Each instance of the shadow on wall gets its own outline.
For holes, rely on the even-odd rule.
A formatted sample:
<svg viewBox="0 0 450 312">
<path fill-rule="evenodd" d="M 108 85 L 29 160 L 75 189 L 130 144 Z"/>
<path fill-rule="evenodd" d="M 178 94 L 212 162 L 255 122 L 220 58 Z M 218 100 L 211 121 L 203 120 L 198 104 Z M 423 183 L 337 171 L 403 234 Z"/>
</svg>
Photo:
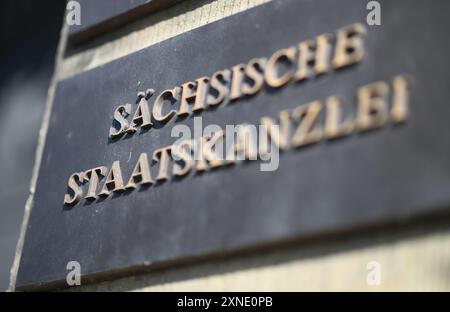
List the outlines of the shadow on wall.
<svg viewBox="0 0 450 312">
<path fill-rule="evenodd" d="M 13 259 L 22 220 L 23 212 L 28 193 L 38 135 L 49 84 L 53 70 L 54 60 L 66 2 L 61 0 L 43 1 L 6 0 L 0 2 L 0 35 L 2 46 L 0 50 L 0 188 L 0 291 L 7 290 L 9 282 L 9 274 Z"/>
</svg>

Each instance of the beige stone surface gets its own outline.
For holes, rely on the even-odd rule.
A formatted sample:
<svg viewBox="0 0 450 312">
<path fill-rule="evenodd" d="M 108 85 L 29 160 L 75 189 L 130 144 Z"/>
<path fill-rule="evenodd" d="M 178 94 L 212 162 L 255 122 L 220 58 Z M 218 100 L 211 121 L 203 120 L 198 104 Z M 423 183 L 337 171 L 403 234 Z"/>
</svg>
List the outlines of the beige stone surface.
<svg viewBox="0 0 450 312">
<path fill-rule="evenodd" d="M 260 252 L 247 256 L 237 256 L 230 259 L 213 260 L 207 263 L 166 270 L 93 285 L 82 286 L 70 290 L 83 291 L 235 291 L 450 291 L 450 229 L 448 223 L 439 226 L 417 225 L 396 231 L 379 230 L 373 233 L 362 235 L 356 234 L 341 238 L 321 240 L 305 244 L 296 244 L 285 247 L 276 247 L 264 252 Z M 379 284 L 369 284 L 367 280 L 374 273 L 373 268 L 366 265 L 375 261 L 379 266 Z"/>
</svg>

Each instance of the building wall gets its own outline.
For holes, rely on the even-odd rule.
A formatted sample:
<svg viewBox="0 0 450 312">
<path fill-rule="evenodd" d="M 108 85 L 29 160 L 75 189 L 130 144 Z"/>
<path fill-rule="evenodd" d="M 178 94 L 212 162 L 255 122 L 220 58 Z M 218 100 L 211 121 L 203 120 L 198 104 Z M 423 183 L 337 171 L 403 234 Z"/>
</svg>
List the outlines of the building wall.
<svg viewBox="0 0 450 312">
<path fill-rule="evenodd" d="M 64 5 L 61 1 L 31 2 L 12 0 L 5 0 L 0 3 L 0 38 L 2 45 L 0 52 L 0 205 L 0 291 L 4 291 L 8 288 L 10 276 L 10 269 L 14 259 L 14 253 L 19 235 L 23 214 L 23 208 L 27 199 L 31 173 L 34 163 L 34 153 L 51 76 L 63 18 Z"/>
<path fill-rule="evenodd" d="M 434 220 L 422 220 L 392 229 L 380 228 L 365 232 L 326 236 L 307 242 L 297 241 L 256 250 L 244 254 L 211 258 L 196 264 L 187 264 L 92 285 L 83 285 L 70 290 L 95 291 L 117 290 L 136 291 L 271 291 L 304 291 L 321 290 L 330 291 L 361 290 L 365 291 L 398 290 L 412 291 L 421 290 L 450 290 L 450 223 L 444 219 Z M 111 32 L 99 40 L 90 48 L 65 57 L 61 48 L 56 73 L 50 92 L 47 109 L 51 106 L 53 87 L 57 81 L 96 67 L 169 38 L 190 30 L 262 4 L 270 0 L 208 0 L 194 1 L 187 1 L 161 12 L 135 22 L 122 29 Z M 371 284 L 374 271 L 378 267 L 380 275 L 379 283 Z M 67 30 L 63 30 L 61 45 L 65 45 Z M 41 146 L 46 128 L 44 121 L 41 137 Z M 38 147 L 38 155 L 42 152 Z M 29 204 L 27 211 L 32 208 Z M 18 253 L 20 256 L 20 243 Z"/>
</svg>

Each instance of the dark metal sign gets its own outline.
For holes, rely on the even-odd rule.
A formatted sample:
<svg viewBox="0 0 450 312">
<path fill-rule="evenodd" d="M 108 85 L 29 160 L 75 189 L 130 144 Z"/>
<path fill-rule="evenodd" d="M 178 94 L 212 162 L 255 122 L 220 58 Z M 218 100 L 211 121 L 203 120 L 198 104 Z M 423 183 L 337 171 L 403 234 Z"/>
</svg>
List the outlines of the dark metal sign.
<svg viewBox="0 0 450 312">
<path fill-rule="evenodd" d="M 366 24 L 367 9 L 359 0 L 285 1 L 272 2 L 189 32 L 59 83 L 56 93 L 42 162 L 17 280 L 17 287 L 23 289 L 50 282 L 65 284 L 68 262 L 77 261 L 84 277 L 103 277 L 114 272 L 136 272 L 170 263 L 282 241 L 353 230 L 373 225 L 401 222 L 419 216 L 446 212 L 450 199 L 450 142 L 444 138 L 449 129 L 448 85 L 450 74 L 447 3 L 399 0 L 382 2 L 383 18 L 381 27 Z"/>
</svg>

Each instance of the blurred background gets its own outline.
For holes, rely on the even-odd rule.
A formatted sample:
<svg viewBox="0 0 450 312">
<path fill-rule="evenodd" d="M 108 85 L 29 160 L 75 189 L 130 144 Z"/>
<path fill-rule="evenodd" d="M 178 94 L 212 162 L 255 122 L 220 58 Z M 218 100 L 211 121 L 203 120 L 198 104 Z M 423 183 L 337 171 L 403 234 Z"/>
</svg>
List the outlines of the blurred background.
<svg viewBox="0 0 450 312">
<path fill-rule="evenodd" d="M 13 260 L 20 229 L 25 203 L 27 199 L 39 129 L 46 99 L 48 86 L 53 72 L 54 60 L 62 24 L 65 7 L 65 0 L 28 1 L 16 0 L 2 0 L 0 4 L 1 25 L 0 30 L 1 45 L 0 54 L 0 231 L 0 291 L 7 290 L 9 282 L 9 273 Z"/>
</svg>

